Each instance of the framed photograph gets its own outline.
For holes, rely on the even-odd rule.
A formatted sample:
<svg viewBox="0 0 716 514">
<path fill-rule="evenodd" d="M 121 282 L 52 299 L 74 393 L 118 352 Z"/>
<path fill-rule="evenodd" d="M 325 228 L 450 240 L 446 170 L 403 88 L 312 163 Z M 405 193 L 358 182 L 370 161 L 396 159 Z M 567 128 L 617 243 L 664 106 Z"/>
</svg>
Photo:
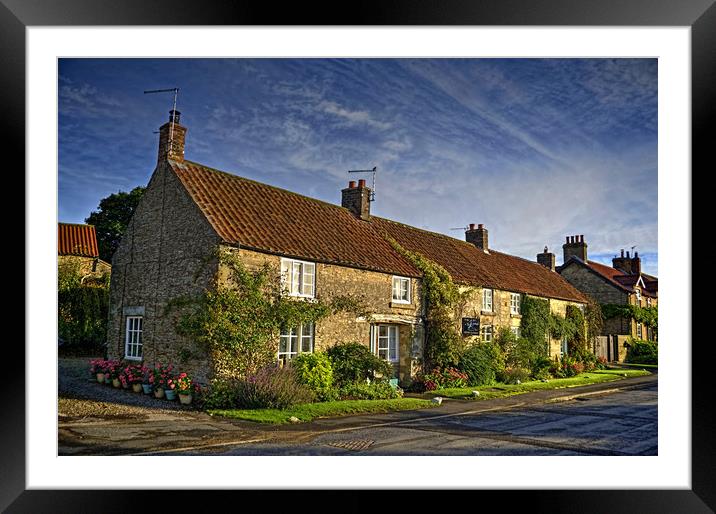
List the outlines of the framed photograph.
<svg viewBox="0 0 716 514">
<path fill-rule="evenodd" d="M 27 393 L 8 397 L 3 425 L 0 506 L 9 512 L 75 512 L 88 503 L 111 506 L 102 511 L 124 512 L 145 497 L 148 505 L 185 488 L 205 498 L 219 489 L 250 493 L 259 501 L 271 497 L 272 490 L 329 493 L 332 502 L 355 498 L 355 505 L 368 507 L 359 495 L 380 489 L 402 489 L 408 505 L 424 501 L 418 490 L 482 490 L 487 496 L 504 502 L 509 494 L 538 511 L 709 512 L 716 508 L 712 408 L 706 378 L 709 374 L 703 345 L 692 345 L 692 316 L 702 308 L 691 304 L 691 189 L 695 169 L 705 168 L 710 145 L 705 133 L 713 111 L 716 8 L 710 0 L 658 4 L 643 0 L 604 4 L 585 0 L 573 4 L 544 0 L 527 9 L 523 2 L 361 3 L 349 17 L 318 4 L 282 8 L 157 2 L 152 10 L 139 1 L 118 5 L 105 2 L 0 0 L 0 53 L 6 66 L 0 81 L 6 152 L 26 169 L 26 365 L 10 367 L 11 382 Z M 386 305 L 392 310 L 365 327 L 374 353 L 392 364 L 402 387 L 420 363 L 413 342 L 423 337 L 418 275 L 409 260 L 384 262 L 389 251 L 398 254 L 424 231 L 449 233 L 454 223 L 465 223 L 465 241 L 490 256 L 487 231 L 471 224 L 483 220 L 453 220 L 460 202 L 439 212 L 460 191 L 492 192 L 460 201 L 478 207 L 472 212 L 489 213 L 490 206 L 527 202 L 509 191 L 517 182 L 530 179 L 516 173 L 511 177 L 499 158 L 485 158 L 481 166 L 493 166 L 490 188 L 458 184 L 470 174 L 454 167 L 475 157 L 468 145 L 457 142 L 466 129 L 460 117 L 479 116 L 485 127 L 470 125 L 483 140 L 479 150 L 510 153 L 511 163 L 528 163 L 535 171 L 567 157 L 556 148 L 582 137 L 594 152 L 569 156 L 571 166 L 611 168 L 609 191 L 598 195 L 604 205 L 613 204 L 610 219 L 641 222 L 638 211 L 648 205 L 650 219 L 658 212 L 658 250 L 643 254 L 644 281 L 607 277 L 618 288 L 631 290 L 646 306 L 656 295 L 651 293 L 648 273 L 656 274 L 656 258 L 663 280 L 657 451 L 640 454 L 567 451 L 505 457 L 499 454 L 222 453 L 216 445 L 206 453 L 179 450 L 127 453 L 119 443 L 113 451 L 90 457 L 58 446 L 57 252 L 65 240 L 76 242 L 77 228 L 57 231 L 64 217 L 77 215 L 68 204 L 87 200 L 69 193 L 60 166 L 88 148 L 87 158 L 75 167 L 93 180 L 80 177 L 74 182 L 87 190 L 118 169 L 105 163 L 127 159 L 128 169 L 121 189 L 143 185 L 161 160 L 181 161 L 176 176 L 184 170 L 206 174 L 205 181 L 181 180 L 224 241 L 240 224 L 226 213 L 253 208 L 229 197 L 208 207 L 205 184 L 221 178 L 216 169 L 231 170 L 238 151 L 253 152 L 240 163 L 256 173 L 249 178 L 290 190 L 296 182 L 277 172 L 261 172 L 282 161 L 262 158 L 268 140 L 296 151 L 284 160 L 303 184 L 292 189 L 302 198 L 327 199 L 335 187 L 312 183 L 311 167 L 326 169 L 326 159 L 341 163 L 342 208 L 354 213 L 359 223 L 370 217 L 372 195 L 386 192 L 391 201 L 379 206 L 391 241 L 374 240 L 372 249 L 386 247 L 382 255 L 371 255 L 354 267 L 369 271 L 372 265 L 385 270 Z M 555 302 L 580 302 L 562 290 L 550 289 L 550 275 L 561 272 L 542 241 L 531 255 L 494 230 L 493 239 L 518 257 L 507 265 L 523 281 L 531 274 L 520 266 L 540 266 L 528 291 L 514 288 L 506 275 L 504 297 L 497 289 L 456 319 L 455 332 L 496 338 L 502 315 L 514 329 L 526 312 L 519 296 L 546 288 Z M 353 243 L 328 222 L 312 221 L 327 259 L 308 255 L 305 243 L 293 247 L 267 230 L 235 248 L 276 254 L 289 295 L 320 303 L 321 273 Z M 108 344 L 107 359 L 138 362 L 151 353 L 154 363 L 166 355 L 147 333 L 152 307 L 126 295 L 116 313 L 116 342 Z M 584 200 L 604 182 L 588 183 L 589 174 L 560 175 L 560 181 L 583 180 L 583 197 L 532 186 L 532 221 L 577 215 L 597 206 Z M 320 328 L 311 322 L 280 331 L 279 359 L 283 364 L 302 353 L 313 352 L 322 342 Z M 590 96 L 577 102 L 568 87 L 523 96 L 509 85 L 529 84 L 538 90 L 547 73 L 564 79 L 590 65 Z M 399 130 L 396 121 L 410 115 L 405 98 L 427 98 L 435 117 L 412 114 L 425 133 L 440 135 L 441 151 L 430 154 L 415 132 Z M 402 196 L 420 192 L 417 169 L 428 158 L 436 176 L 426 183 L 437 200 L 416 201 Z M 81 130 L 109 129 L 121 139 L 103 153 L 97 143 L 111 145 L 114 138 L 75 137 L 68 126 L 89 121 Z M 583 235 L 550 244 L 564 246 L 564 267 L 572 254 L 588 266 Z M 171 111 L 156 134 L 135 135 L 150 126 L 147 102 L 156 100 L 158 111 Z M 390 218 L 403 221 L 394 214 L 405 208 L 415 212 L 409 237 L 391 226 Z M 404 183 L 381 183 L 383 163 L 401 163 Z M 224 94 L 242 94 L 256 104 L 236 114 L 231 103 L 213 101 Z M 607 123 L 595 114 L 607 102 L 616 121 L 595 137 L 589 124 Z M 375 88 L 372 108 L 348 102 L 352 90 Z M 631 339 L 606 339 L 600 343 L 617 361 Z M 641 318 L 633 323 L 634 338 L 652 338 L 654 326 Z M 619 145 L 621 161 L 598 160 L 601 145 Z M 195 124 L 182 105 L 203 105 L 205 119 Z M 530 115 L 530 101 L 548 104 L 551 116 Z M 471 95 L 471 80 L 491 83 L 491 93 Z M 94 258 L 92 273 L 100 273 L 102 248 L 81 250 Z M 258 83 L 289 100 L 283 105 L 261 95 Z M 126 101 L 126 95 L 101 95 L 135 87 L 142 101 Z M 550 356 L 569 352 L 561 335 L 549 347 Z M 222 157 L 206 134 L 214 129 L 227 151 Z M 338 441 L 331 448 L 376 444 L 364 439 Z M 497 225 L 527 239 L 509 216 Z M 324 95 L 329 82 L 339 83 L 345 97 Z M 344 163 L 325 138 L 341 138 Z M 111 374 L 120 390 L 130 371 Z M 272 223 L 301 224 L 273 212 Z M 600 255 L 601 265 L 620 262 L 618 255 Z M 134 498 L 122 490 L 156 489 Z M 304 437 L 299 423 L 288 428 L 297 438 Z M 99 425 L 81 437 L 102 437 Z M 242 120 L 241 131 L 220 124 Z M 610 89 L 617 74 L 625 89 Z M 624 405 L 637 418 L 641 405 Z M 370 132 L 381 133 L 380 145 L 370 140 Z M 520 75 L 519 81 L 503 81 L 504 74 Z M 185 84 L 206 84 L 186 93 Z M 550 436 L 540 446 L 556 448 Z M 368 153 L 382 148 L 381 161 Z M 152 381 L 168 379 L 155 370 Z M 370 430 L 385 430 L 378 419 Z M 303 213 L 314 204 L 296 204 Z M 383 478 L 375 469 L 393 470 Z M 68 108 L 83 116 L 66 117 Z M 107 88 L 91 89 L 103 79 Z"/>
</svg>

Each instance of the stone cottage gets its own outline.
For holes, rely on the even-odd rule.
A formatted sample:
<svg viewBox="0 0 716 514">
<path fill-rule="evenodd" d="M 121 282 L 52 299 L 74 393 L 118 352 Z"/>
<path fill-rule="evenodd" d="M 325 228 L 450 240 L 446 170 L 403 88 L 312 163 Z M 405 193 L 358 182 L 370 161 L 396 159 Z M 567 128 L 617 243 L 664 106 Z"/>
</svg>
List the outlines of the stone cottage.
<svg viewBox="0 0 716 514">
<path fill-rule="evenodd" d="M 393 363 L 401 383 L 407 383 L 420 367 L 425 337 L 421 272 L 395 249 L 391 240 L 444 266 L 460 287 L 474 290 L 473 298 L 462 312 L 466 336 L 491 339 L 500 325 L 519 331 L 521 295 L 526 294 L 548 299 L 553 311 L 563 314 L 569 303 L 584 305 L 586 297 L 555 272 L 536 263 L 489 249 L 487 228 L 471 225 L 463 241 L 371 215 L 371 191 L 362 179 L 343 188 L 341 206 L 327 203 L 186 160 L 184 154 L 187 128 L 179 124 L 179 112 L 171 111 L 169 121 L 160 128 L 158 164 L 113 259 L 108 340 L 109 357 L 153 363 L 180 362 L 182 338 L 176 334 L 173 318 L 165 314 L 166 303 L 177 296 L 201 293 L 221 270 L 204 264 L 207 256 L 218 248 L 233 250 L 248 267 L 269 263 L 281 269 L 286 291 L 297 300 L 315 298 L 329 299 L 335 295 L 362 295 L 372 315 L 368 318 L 340 312 L 310 326 L 286 327 L 276 342 L 276 358 L 285 361 L 302 352 L 320 351 L 338 342 L 356 341 L 366 345 L 377 355 Z M 180 364 L 203 382 L 210 378 L 210 364 L 204 359 L 190 358 Z M 553 341 L 549 351 L 558 356 L 561 344 Z"/>
<path fill-rule="evenodd" d="M 77 266 L 84 279 L 91 277 L 96 278 L 111 271 L 111 265 L 99 258 L 99 254 L 95 226 L 82 224 L 58 223 L 58 266 L 69 265 Z"/>
<path fill-rule="evenodd" d="M 622 249 L 620 255 L 613 258 L 611 267 L 588 259 L 587 246 L 583 235 L 567 236 L 564 246 L 564 264 L 557 268 L 558 273 L 578 289 L 601 304 L 632 305 L 643 307 L 658 306 L 658 278 L 641 272 L 641 259 L 636 251 L 632 257 Z M 610 360 L 623 361 L 626 356 L 628 337 L 646 340 L 656 340 L 656 333 L 649 327 L 630 318 L 614 317 L 604 321 L 602 334 L 607 340 L 606 357 Z"/>
</svg>

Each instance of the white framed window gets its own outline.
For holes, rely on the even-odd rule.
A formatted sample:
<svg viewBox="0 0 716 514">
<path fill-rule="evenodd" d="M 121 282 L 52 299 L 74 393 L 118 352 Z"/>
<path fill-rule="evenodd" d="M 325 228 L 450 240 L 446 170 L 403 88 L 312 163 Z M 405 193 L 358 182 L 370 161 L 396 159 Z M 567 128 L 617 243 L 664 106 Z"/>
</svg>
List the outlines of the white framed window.
<svg viewBox="0 0 716 514">
<path fill-rule="evenodd" d="M 642 327 L 642 323 L 638 322 L 637 323 L 637 339 L 642 339 L 643 331 Z"/>
<path fill-rule="evenodd" d="M 125 359 L 136 360 L 142 360 L 142 342 L 143 320 L 143 316 L 127 316 L 126 319 L 125 346 Z"/>
<path fill-rule="evenodd" d="M 513 314 L 519 315 L 520 313 L 521 299 L 521 295 L 517 293 L 511 293 L 510 300 L 510 313 Z"/>
<path fill-rule="evenodd" d="M 491 325 L 482 325 L 481 330 L 480 328 L 481 334 L 481 338 L 483 342 L 492 342 L 493 338 L 493 326 Z"/>
<path fill-rule="evenodd" d="M 493 289 L 482 289 L 482 310 L 484 311 L 493 312 Z"/>
<path fill-rule="evenodd" d="M 651 303 L 651 299 L 652 298 L 648 297 L 646 299 L 647 306 L 650 307 L 652 302 Z"/>
<path fill-rule="evenodd" d="M 560 358 L 564 358 L 568 353 L 568 342 L 566 338 L 563 338 L 561 342 L 560 349 Z"/>
<path fill-rule="evenodd" d="M 410 298 L 411 298 L 411 294 L 410 290 L 411 284 L 410 278 L 395 276 L 393 276 L 392 281 L 392 301 L 396 303 L 403 303 L 407 304 L 411 303 Z"/>
<path fill-rule="evenodd" d="M 300 353 L 312 353 L 314 345 L 314 323 L 300 325 L 295 328 L 287 328 L 281 330 L 278 354 L 278 361 L 286 362 Z"/>
<path fill-rule="evenodd" d="M 639 289 L 635 289 L 635 292 L 637 301 L 640 301 L 641 299 L 641 291 Z"/>
<path fill-rule="evenodd" d="M 377 325 L 375 332 L 376 336 L 375 345 L 376 354 L 380 357 L 390 362 L 399 362 L 399 327 L 396 325 Z"/>
<path fill-rule="evenodd" d="M 518 338 L 520 337 L 520 327 L 516 326 L 511 326 L 510 329 L 513 335 Z"/>
<path fill-rule="evenodd" d="M 311 298 L 315 296 L 315 263 L 281 258 L 281 270 L 282 284 L 285 291 L 292 296 L 309 297 Z"/>
</svg>

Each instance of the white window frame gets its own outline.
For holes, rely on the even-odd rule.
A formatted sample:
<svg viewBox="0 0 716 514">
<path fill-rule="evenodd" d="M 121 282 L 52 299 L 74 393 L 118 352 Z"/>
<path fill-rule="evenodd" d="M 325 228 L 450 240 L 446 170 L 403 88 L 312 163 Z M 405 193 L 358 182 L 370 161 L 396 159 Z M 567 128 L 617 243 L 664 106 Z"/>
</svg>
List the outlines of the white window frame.
<svg viewBox="0 0 716 514">
<path fill-rule="evenodd" d="M 511 293 L 510 302 L 510 313 L 516 315 L 521 315 L 521 295 L 518 293 Z"/>
<path fill-rule="evenodd" d="M 641 299 L 641 291 L 639 289 L 635 289 L 635 292 L 637 301 L 640 301 Z"/>
<path fill-rule="evenodd" d="M 281 283 L 286 293 L 290 296 L 308 298 L 314 298 L 316 287 L 316 264 L 312 262 L 286 258 L 281 258 Z M 306 294 L 303 292 L 307 277 L 311 276 L 311 294 Z M 307 268 L 312 269 L 312 272 L 308 272 Z M 283 271 L 286 266 L 287 271 Z M 295 282 L 297 277 L 298 283 Z"/>
<path fill-rule="evenodd" d="M 141 361 L 143 358 L 143 343 L 142 339 L 143 331 L 143 316 L 126 316 L 125 327 L 125 345 L 124 358 L 128 360 L 136 360 Z"/>
<path fill-rule="evenodd" d="M 518 326 L 511 326 L 510 329 L 513 335 L 518 338 L 520 337 L 520 327 Z"/>
<path fill-rule="evenodd" d="M 279 343 L 277 355 L 277 360 L 286 362 L 291 360 L 294 357 L 302 353 L 313 353 L 315 338 L 315 323 L 301 324 L 297 327 L 280 329 Z M 286 340 L 286 351 L 281 351 L 281 345 L 284 339 Z M 304 351 L 304 342 L 308 340 L 308 349 Z M 291 351 L 294 349 L 293 343 L 295 343 L 295 351 Z"/>
<path fill-rule="evenodd" d="M 392 303 L 411 304 L 411 279 L 407 277 L 393 276 L 392 279 Z M 402 293 L 402 285 L 405 281 L 407 284 L 407 300 L 400 298 L 396 298 L 396 283 L 398 284 L 399 290 Z"/>
<path fill-rule="evenodd" d="M 482 293 L 482 310 L 486 312 L 494 312 L 494 290 L 487 288 L 483 288 Z M 487 306 L 487 301 L 488 291 L 489 293 L 489 309 Z"/>
<path fill-rule="evenodd" d="M 649 297 L 647 297 L 647 307 L 650 307 L 651 305 L 651 298 Z"/>
<path fill-rule="evenodd" d="M 636 324 L 637 332 L 637 339 L 642 340 L 643 338 L 643 327 L 641 322 L 637 322 Z"/>
<path fill-rule="evenodd" d="M 399 363 L 399 349 L 400 345 L 399 326 L 392 324 L 377 324 L 374 331 L 375 342 L 374 346 L 376 355 L 392 363 Z M 391 356 L 391 349 L 390 345 L 391 341 L 391 331 L 394 335 L 394 355 Z M 381 329 L 383 328 L 387 329 L 385 335 L 381 335 Z M 385 352 L 387 356 L 382 356 L 380 352 Z"/>
<path fill-rule="evenodd" d="M 493 325 L 481 325 L 480 332 L 480 337 L 482 342 L 493 342 L 494 337 Z M 489 340 L 488 336 L 489 334 Z"/>
</svg>

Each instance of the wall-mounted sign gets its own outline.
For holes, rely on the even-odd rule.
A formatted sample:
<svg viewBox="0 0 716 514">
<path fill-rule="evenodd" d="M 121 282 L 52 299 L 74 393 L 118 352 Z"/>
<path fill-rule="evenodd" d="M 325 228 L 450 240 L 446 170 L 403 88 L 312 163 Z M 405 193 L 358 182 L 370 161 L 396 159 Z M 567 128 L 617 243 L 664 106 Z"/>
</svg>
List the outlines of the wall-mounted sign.
<svg viewBox="0 0 716 514">
<path fill-rule="evenodd" d="M 463 335 L 480 335 L 480 322 L 479 318 L 462 318 L 462 331 Z"/>
</svg>

